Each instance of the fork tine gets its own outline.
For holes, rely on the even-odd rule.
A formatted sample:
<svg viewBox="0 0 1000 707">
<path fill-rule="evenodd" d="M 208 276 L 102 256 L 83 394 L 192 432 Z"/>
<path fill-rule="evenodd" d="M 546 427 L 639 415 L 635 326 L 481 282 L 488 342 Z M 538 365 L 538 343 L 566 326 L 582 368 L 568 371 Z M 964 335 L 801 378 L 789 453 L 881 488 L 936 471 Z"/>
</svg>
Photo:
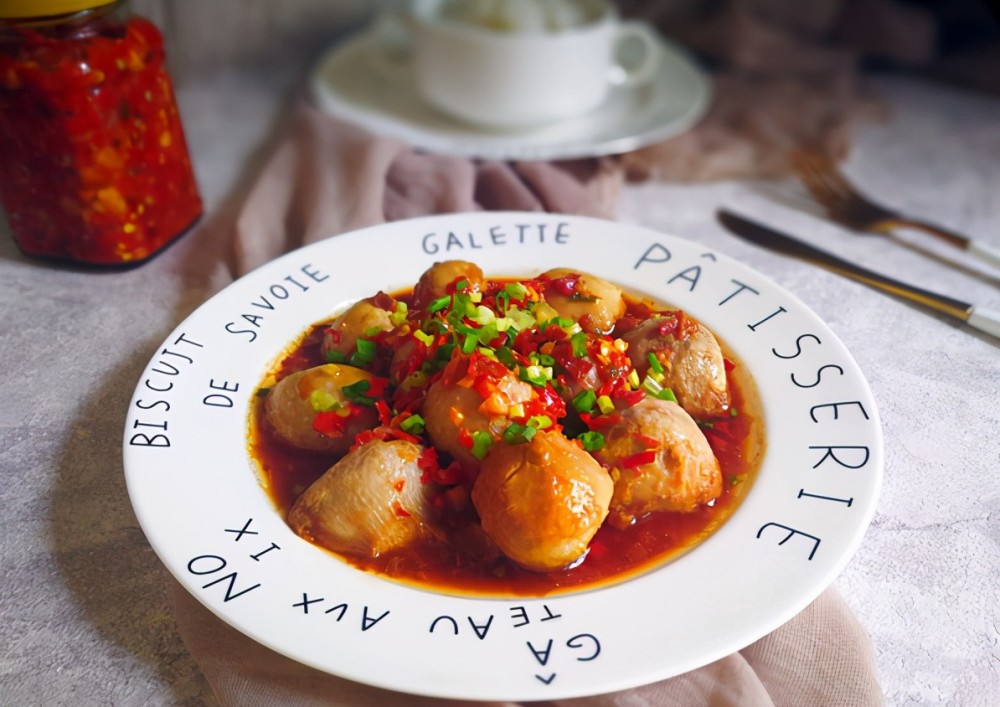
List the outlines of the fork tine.
<svg viewBox="0 0 1000 707">
<path fill-rule="evenodd" d="M 995 264 L 1000 263 L 1000 252 L 993 254 L 992 250 L 962 235 L 920 219 L 909 217 L 867 198 L 863 192 L 856 188 L 840 170 L 835 160 L 821 150 L 809 150 L 805 148 L 793 148 L 786 153 L 787 161 L 811 194 L 826 210 L 831 219 L 855 231 L 879 234 L 885 234 L 901 226 L 906 226 L 927 232 L 955 246 L 972 252 L 986 262 Z"/>
<path fill-rule="evenodd" d="M 827 173 L 818 166 L 814 160 L 804 153 L 792 153 L 791 160 L 793 167 L 808 189 L 816 199 L 828 207 L 843 203 L 848 196 L 836 183 L 832 183 L 827 177 Z"/>
<path fill-rule="evenodd" d="M 853 192 L 842 178 L 838 178 L 837 174 L 831 169 L 831 162 L 824 156 L 818 153 L 801 153 L 801 157 L 794 162 L 800 167 L 799 172 L 801 176 L 808 176 L 811 184 L 817 189 L 822 191 L 829 198 L 848 199 L 852 196 Z"/>
<path fill-rule="evenodd" d="M 878 223 L 895 217 L 893 213 L 887 209 L 870 201 L 849 182 L 842 174 L 834 161 L 823 152 L 799 150 L 792 151 L 789 155 L 789 162 L 807 188 L 826 209 L 831 217 L 854 228 L 871 231 Z"/>
<path fill-rule="evenodd" d="M 834 161 L 824 154 L 815 154 L 813 163 L 814 167 L 831 189 L 833 189 L 841 194 L 856 198 L 861 196 L 859 192 L 847 180 L 842 174 Z"/>
<path fill-rule="evenodd" d="M 825 170 L 829 183 L 837 186 L 845 201 L 845 208 L 850 208 L 853 212 L 854 217 L 862 221 L 873 222 L 886 219 L 893 218 L 894 214 L 887 208 L 872 201 L 868 198 L 846 178 L 835 163 L 827 157 L 823 157 L 827 164 Z"/>
</svg>

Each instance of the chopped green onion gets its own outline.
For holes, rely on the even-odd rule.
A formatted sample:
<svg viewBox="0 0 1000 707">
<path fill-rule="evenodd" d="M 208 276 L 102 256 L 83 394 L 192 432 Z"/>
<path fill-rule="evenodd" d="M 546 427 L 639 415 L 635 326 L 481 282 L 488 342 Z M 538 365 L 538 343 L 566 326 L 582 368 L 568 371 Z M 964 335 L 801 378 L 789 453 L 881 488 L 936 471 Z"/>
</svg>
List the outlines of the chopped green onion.
<svg viewBox="0 0 1000 707">
<path fill-rule="evenodd" d="M 456 321 L 451 323 L 452 329 L 452 333 L 465 335 L 470 334 L 477 334 L 479 330 L 476 328 L 465 324 L 463 318 L 456 317 Z"/>
<path fill-rule="evenodd" d="M 394 310 L 389 316 L 390 323 L 394 326 L 400 326 L 406 321 L 408 310 L 407 304 L 402 301 L 396 301 Z"/>
<path fill-rule="evenodd" d="M 412 414 L 400 422 L 400 428 L 405 432 L 412 434 L 421 434 L 425 428 L 425 421 L 423 417 L 418 414 Z"/>
<path fill-rule="evenodd" d="M 495 320 L 485 324 L 478 332 L 476 336 L 479 342 L 485 346 L 487 346 L 496 339 L 499 334 Z"/>
<path fill-rule="evenodd" d="M 638 388 L 640 384 L 638 373 L 635 369 L 632 369 L 629 374 L 627 378 L 629 383 L 633 389 Z"/>
<path fill-rule="evenodd" d="M 552 419 L 546 415 L 536 415 L 528 419 L 527 424 L 529 427 L 533 427 L 537 429 L 547 429 L 553 425 Z"/>
<path fill-rule="evenodd" d="M 534 353 L 529 357 L 540 366 L 549 367 L 554 365 L 556 361 L 554 357 L 548 354 Z"/>
<path fill-rule="evenodd" d="M 467 294 L 455 295 L 456 302 L 455 309 L 458 313 L 471 318 L 476 316 L 478 312 L 478 305 L 472 302 L 471 296 Z"/>
<path fill-rule="evenodd" d="M 537 428 L 513 422 L 504 430 L 503 436 L 503 440 L 509 444 L 518 444 L 530 441 L 537 432 Z"/>
<path fill-rule="evenodd" d="M 448 334 L 448 324 L 445 322 L 435 318 L 425 320 L 423 327 L 435 330 L 439 334 Z M 430 331 L 427 333 L 434 333 Z"/>
<path fill-rule="evenodd" d="M 432 362 L 433 366 L 445 365 L 451 358 L 455 345 L 451 343 L 447 343 L 438 347 L 434 354 Z"/>
<path fill-rule="evenodd" d="M 539 329 L 543 331 L 550 327 L 556 327 L 565 331 L 566 331 L 573 327 L 576 323 L 571 319 L 564 317 L 556 316 L 550 318 L 539 324 Z"/>
<path fill-rule="evenodd" d="M 519 373 L 520 380 L 528 382 L 539 387 L 544 387 L 551 376 L 551 369 L 546 369 L 536 365 L 529 365 L 531 366 L 521 367 Z"/>
<path fill-rule="evenodd" d="M 328 391 L 323 389 L 316 389 L 310 392 L 309 398 L 309 402 L 312 409 L 317 412 L 324 412 L 334 410 L 342 404 L 340 399 Z"/>
<path fill-rule="evenodd" d="M 475 315 L 471 318 L 481 325 L 485 325 L 496 320 L 496 314 L 490 309 L 483 305 L 477 305 Z"/>
<path fill-rule="evenodd" d="M 508 368 L 513 369 L 517 364 L 517 362 L 513 352 L 509 347 L 505 346 L 495 348 L 496 358 Z"/>
<path fill-rule="evenodd" d="M 462 344 L 461 350 L 465 354 L 470 354 L 478 348 L 479 341 L 476 335 L 472 334 L 467 334 Z"/>
<path fill-rule="evenodd" d="M 511 299 L 519 300 L 524 298 L 527 293 L 527 290 L 523 284 L 519 282 L 514 282 L 504 285 L 503 292 Z"/>
<path fill-rule="evenodd" d="M 476 459 L 481 460 L 485 457 L 493 442 L 492 438 L 488 432 L 482 431 L 476 431 L 472 433 L 473 444 L 471 452 Z"/>
<path fill-rule="evenodd" d="M 647 355 L 647 360 L 649 363 L 651 369 L 655 372 L 659 374 L 664 374 L 664 369 L 662 364 L 657 357 L 654 352 L 649 352 Z"/>
<path fill-rule="evenodd" d="M 370 407 L 374 407 L 374 400 L 366 395 L 371 386 L 370 380 L 361 380 L 353 384 L 342 387 L 341 390 L 344 396 L 348 401 Z"/>
<path fill-rule="evenodd" d="M 448 306 L 452 298 L 451 296 L 444 296 L 433 301 L 429 304 L 427 309 L 428 313 L 434 313 L 442 310 Z"/>
<path fill-rule="evenodd" d="M 430 347 L 434 340 L 433 336 L 421 330 L 418 329 L 413 332 L 414 337 L 416 338 L 427 347 Z"/>
<path fill-rule="evenodd" d="M 401 385 L 405 389 L 422 387 L 427 381 L 428 376 L 426 372 L 418 369 L 405 378 Z"/>
<path fill-rule="evenodd" d="M 505 315 L 509 306 L 509 297 L 508 293 L 502 291 L 497 293 L 495 298 L 497 311 L 502 315 Z"/>
<path fill-rule="evenodd" d="M 580 434 L 577 438 L 582 444 L 584 449 L 589 452 L 598 451 L 604 447 L 605 442 L 605 438 L 602 433 L 594 431 L 587 431 Z"/>
<path fill-rule="evenodd" d="M 577 412 L 586 413 L 591 411 L 596 403 L 597 399 L 597 394 L 592 390 L 588 389 L 580 392 L 572 399 L 572 405 Z"/>
<path fill-rule="evenodd" d="M 677 399 L 671 388 L 663 388 L 652 376 L 648 376 L 643 380 L 642 388 L 649 394 L 658 399 L 677 403 Z"/>
<path fill-rule="evenodd" d="M 740 414 L 739 413 L 737 408 L 733 407 L 734 408 L 730 408 L 730 416 L 732 417 L 736 417 Z"/>
<path fill-rule="evenodd" d="M 355 366 L 362 367 L 369 364 L 375 360 L 377 351 L 376 344 L 372 341 L 367 339 L 359 338 L 356 342 L 356 351 L 350 358 L 350 363 Z"/>
<path fill-rule="evenodd" d="M 347 357 L 343 352 L 335 350 L 328 350 L 326 353 L 325 358 L 328 363 L 344 363 L 347 361 Z"/>
<path fill-rule="evenodd" d="M 599 409 L 602 414 L 609 414 L 615 411 L 614 403 L 608 395 L 602 395 L 597 398 L 596 402 Z"/>
<path fill-rule="evenodd" d="M 582 331 L 573 334 L 570 338 L 571 348 L 575 357 L 580 358 L 587 356 L 587 334 Z"/>
<path fill-rule="evenodd" d="M 513 327 L 519 331 L 532 328 L 536 325 L 536 321 L 534 317 L 530 312 L 518 309 L 517 307 L 511 307 L 507 314 L 507 316 L 511 321 Z"/>
</svg>

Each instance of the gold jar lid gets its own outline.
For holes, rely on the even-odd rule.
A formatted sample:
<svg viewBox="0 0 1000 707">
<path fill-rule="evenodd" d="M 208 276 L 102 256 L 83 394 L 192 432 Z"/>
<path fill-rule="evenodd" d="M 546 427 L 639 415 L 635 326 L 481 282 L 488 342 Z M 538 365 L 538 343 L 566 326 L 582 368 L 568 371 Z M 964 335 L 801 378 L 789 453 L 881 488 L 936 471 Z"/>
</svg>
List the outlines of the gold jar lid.
<svg viewBox="0 0 1000 707">
<path fill-rule="evenodd" d="M 0 19 L 36 18 L 54 16 L 79 12 L 112 4 L 117 0 L 0 0 Z"/>
</svg>

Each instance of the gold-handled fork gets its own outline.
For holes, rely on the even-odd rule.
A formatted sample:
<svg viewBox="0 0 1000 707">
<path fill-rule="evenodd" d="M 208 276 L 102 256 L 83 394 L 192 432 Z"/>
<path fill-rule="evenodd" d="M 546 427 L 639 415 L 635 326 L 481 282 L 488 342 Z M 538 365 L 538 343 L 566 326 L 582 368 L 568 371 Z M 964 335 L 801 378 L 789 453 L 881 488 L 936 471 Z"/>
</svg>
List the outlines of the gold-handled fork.
<svg viewBox="0 0 1000 707">
<path fill-rule="evenodd" d="M 833 160 L 823 153 L 796 148 L 788 154 L 789 163 L 812 195 L 824 208 L 831 219 L 852 230 L 883 235 L 900 228 L 914 228 L 937 237 L 950 244 L 966 251 L 979 260 L 1000 269 L 1000 248 L 965 236 L 924 220 L 907 216 L 874 202 L 863 194 L 844 177 Z"/>
</svg>

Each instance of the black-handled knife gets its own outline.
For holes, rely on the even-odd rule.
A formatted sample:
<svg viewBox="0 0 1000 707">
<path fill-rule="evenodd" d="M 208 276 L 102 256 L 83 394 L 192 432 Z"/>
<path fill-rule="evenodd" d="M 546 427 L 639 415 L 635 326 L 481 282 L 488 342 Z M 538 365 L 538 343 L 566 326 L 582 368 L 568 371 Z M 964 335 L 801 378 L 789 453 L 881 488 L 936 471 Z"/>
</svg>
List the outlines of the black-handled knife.
<svg viewBox="0 0 1000 707">
<path fill-rule="evenodd" d="M 718 220 L 734 234 L 758 245 L 797 257 L 874 288 L 917 303 L 949 316 L 992 335 L 1000 338 L 1000 313 L 911 285 L 859 266 L 821 249 L 727 210 L 721 208 L 717 213 Z"/>
</svg>

